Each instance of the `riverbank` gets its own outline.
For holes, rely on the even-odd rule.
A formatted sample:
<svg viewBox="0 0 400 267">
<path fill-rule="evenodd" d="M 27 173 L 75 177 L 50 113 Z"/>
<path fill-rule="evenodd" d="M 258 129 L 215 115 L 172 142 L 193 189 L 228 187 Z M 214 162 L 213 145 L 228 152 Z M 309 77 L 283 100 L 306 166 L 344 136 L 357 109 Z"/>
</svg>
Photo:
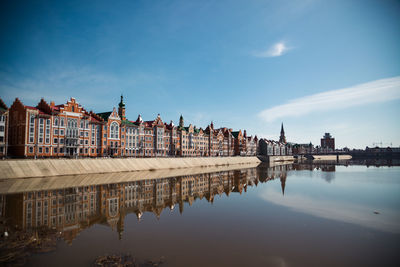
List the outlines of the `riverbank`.
<svg viewBox="0 0 400 267">
<path fill-rule="evenodd" d="M 329 161 L 344 160 L 348 160 L 352 159 L 352 156 L 350 155 L 312 155 L 314 161 Z"/>
<path fill-rule="evenodd" d="M 157 170 L 190 168 L 237 165 L 256 164 L 262 162 L 256 157 L 205 157 L 199 158 L 194 158 L 107 158 L 85 159 L 49 159 L 35 160 L 31 159 L 21 160 L 10 160 L 0 161 L 0 179 L 6 179 L 25 178 L 73 175 L 122 172 L 145 171 L 152 171 Z"/>
<path fill-rule="evenodd" d="M 52 190 L 87 186 L 122 183 L 139 181 L 144 179 L 148 180 L 155 179 L 160 179 L 185 176 L 193 176 L 203 174 L 208 174 L 218 172 L 223 172 L 248 169 L 257 167 L 260 163 L 251 163 L 247 164 L 222 166 L 196 167 L 192 168 L 170 169 L 161 169 L 153 171 L 116 172 L 112 173 L 94 174 L 66 175 L 62 176 L 40 177 L 17 179 L 12 179 L 0 180 L 0 194 L 11 194 L 34 191 Z"/>
</svg>

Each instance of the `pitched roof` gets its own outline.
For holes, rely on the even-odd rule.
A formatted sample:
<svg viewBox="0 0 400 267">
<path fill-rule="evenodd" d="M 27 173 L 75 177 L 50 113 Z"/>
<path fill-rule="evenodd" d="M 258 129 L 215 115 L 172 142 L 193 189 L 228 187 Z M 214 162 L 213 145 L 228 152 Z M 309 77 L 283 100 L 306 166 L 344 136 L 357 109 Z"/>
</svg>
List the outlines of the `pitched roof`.
<svg viewBox="0 0 400 267">
<path fill-rule="evenodd" d="M 6 104 L 5 104 L 1 98 L 0 99 L 0 110 L 4 111 L 8 110 L 8 108 Z"/>
<path fill-rule="evenodd" d="M 121 125 L 125 125 L 136 126 L 137 125 L 136 122 L 134 122 L 127 120 L 122 120 L 121 123 Z"/>
<path fill-rule="evenodd" d="M 106 121 L 107 121 L 112 112 L 112 111 L 108 112 L 97 113 L 98 117 L 99 116 Z"/>
<path fill-rule="evenodd" d="M 238 138 L 239 134 L 240 131 L 235 131 L 231 133 L 233 134 L 232 135 L 236 138 Z"/>
</svg>

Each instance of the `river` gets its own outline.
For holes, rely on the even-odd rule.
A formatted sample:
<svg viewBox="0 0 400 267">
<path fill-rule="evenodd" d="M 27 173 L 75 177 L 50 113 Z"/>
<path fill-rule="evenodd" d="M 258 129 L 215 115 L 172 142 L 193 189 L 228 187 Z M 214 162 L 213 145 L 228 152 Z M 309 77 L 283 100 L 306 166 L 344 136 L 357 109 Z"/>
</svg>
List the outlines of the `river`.
<svg viewBox="0 0 400 267">
<path fill-rule="evenodd" d="M 36 178 L 33 192 L 31 180 L 27 190 L 21 190 L 24 186 L 24 180 L 11 184 L 6 181 L 0 182 L 3 191 L 12 192 L 0 195 L 1 232 L 1 258 L 9 263 L 31 266 L 89 266 L 106 255 L 122 256 L 136 262 L 137 266 L 400 266 L 400 166 L 372 166 L 357 162 L 342 162 L 338 164 L 326 163 L 302 163 L 272 166 L 262 164 L 258 167 L 164 178 L 138 178 L 124 182 L 112 183 L 94 179 L 80 186 L 69 187 L 68 183 L 46 183 L 41 184 L 41 178 Z"/>
</svg>

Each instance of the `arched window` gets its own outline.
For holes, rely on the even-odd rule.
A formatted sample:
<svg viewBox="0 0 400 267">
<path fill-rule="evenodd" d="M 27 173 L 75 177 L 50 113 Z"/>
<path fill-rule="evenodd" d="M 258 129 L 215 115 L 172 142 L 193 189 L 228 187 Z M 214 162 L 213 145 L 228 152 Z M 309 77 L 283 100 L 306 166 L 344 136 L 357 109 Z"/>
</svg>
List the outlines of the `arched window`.
<svg viewBox="0 0 400 267">
<path fill-rule="evenodd" d="M 54 125 L 57 126 L 58 126 L 58 118 L 55 118 L 54 121 Z"/>
<path fill-rule="evenodd" d="M 118 139 L 119 137 L 119 127 L 117 123 L 116 122 L 112 122 L 114 123 L 111 123 L 110 130 L 110 138 Z"/>
</svg>

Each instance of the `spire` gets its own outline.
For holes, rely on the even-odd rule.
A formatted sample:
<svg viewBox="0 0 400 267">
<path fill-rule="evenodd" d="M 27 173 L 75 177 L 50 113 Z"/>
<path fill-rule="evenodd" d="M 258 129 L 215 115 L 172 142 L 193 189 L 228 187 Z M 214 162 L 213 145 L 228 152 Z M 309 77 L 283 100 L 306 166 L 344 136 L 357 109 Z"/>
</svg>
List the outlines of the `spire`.
<svg viewBox="0 0 400 267">
<path fill-rule="evenodd" d="M 124 120 L 126 119 L 125 114 L 125 103 L 123 101 L 123 96 L 121 93 L 121 98 L 118 109 L 118 115 L 122 118 L 120 119 Z"/>
<path fill-rule="evenodd" d="M 181 114 L 179 121 L 179 127 L 183 128 L 184 126 L 184 120 L 182 115 Z"/>
<path fill-rule="evenodd" d="M 282 121 L 281 128 L 280 137 L 279 142 L 282 143 L 286 143 L 286 139 L 283 125 L 283 123 Z"/>
<path fill-rule="evenodd" d="M 122 107 L 120 108 L 125 107 L 125 103 L 123 101 L 123 96 L 121 93 L 121 99 L 119 105 L 119 107 Z"/>
</svg>

